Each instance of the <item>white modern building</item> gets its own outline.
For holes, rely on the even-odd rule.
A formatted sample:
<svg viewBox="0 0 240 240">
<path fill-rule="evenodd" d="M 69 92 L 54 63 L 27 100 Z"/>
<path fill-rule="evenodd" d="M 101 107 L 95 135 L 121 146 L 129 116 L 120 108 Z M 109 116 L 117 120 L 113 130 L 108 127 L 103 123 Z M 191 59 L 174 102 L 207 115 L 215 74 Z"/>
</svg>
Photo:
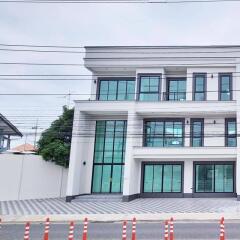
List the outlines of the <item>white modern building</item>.
<svg viewBox="0 0 240 240">
<path fill-rule="evenodd" d="M 89 194 L 122 194 L 123 201 L 128 201 L 140 197 L 236 197 L 240 200 L 240 149 L 239 130 L 237 126 L 240 122 L 240 46 L 162 46 L 144 47 L 104 46 L 102 47 L 86 47 L 85 67 L 92 72 L 92 82 L 91 99 L 84 101 L 75 101 L 75 113 L 67 191 L 67 201 L 71 201 L 75 196 Z"/>
</svg>

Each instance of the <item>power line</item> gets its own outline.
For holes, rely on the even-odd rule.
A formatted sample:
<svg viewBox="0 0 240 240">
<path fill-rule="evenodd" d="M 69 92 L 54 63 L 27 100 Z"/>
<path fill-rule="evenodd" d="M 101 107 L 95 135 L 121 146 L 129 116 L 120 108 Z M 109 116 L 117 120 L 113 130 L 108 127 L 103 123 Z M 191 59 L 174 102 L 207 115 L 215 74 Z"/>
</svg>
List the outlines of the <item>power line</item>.
<svg viewBox="0 0 240 240">
<path fill-rule="evenodd" d="M 0 3 L 30 3 L 34 4 L 39 3 L 45 4 L 48 3 L 50 4 L 55 3 L 60 4 L 58 3 L 71 4 L 75 3 L 82 4 L 177 4 L 196 3 L 213 3 L 232 2 L 239 2 L 239 0 L 173 0 L 165 1 L 147 0 L 0 0 Z"/>
</svg>

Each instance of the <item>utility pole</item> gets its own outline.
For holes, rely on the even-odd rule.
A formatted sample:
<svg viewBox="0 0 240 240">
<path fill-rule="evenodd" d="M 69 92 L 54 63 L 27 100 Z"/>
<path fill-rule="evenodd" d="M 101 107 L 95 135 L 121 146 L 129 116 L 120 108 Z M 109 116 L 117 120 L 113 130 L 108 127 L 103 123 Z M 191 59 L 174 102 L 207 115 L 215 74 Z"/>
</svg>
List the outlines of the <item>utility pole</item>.
<svg viewBox="0 0 240 240">
<path fill-rule="evenodd" d="M 36 148 L 36 141 L 37 137 L 38 123 L 38 119 L 37 117 L 36 124 L 33 128 L 32 126 L 32 129 L 35 129 L 35 132 L 34 137 L 35 135 L 34 140 L 34 148 Z"/>
</svg>

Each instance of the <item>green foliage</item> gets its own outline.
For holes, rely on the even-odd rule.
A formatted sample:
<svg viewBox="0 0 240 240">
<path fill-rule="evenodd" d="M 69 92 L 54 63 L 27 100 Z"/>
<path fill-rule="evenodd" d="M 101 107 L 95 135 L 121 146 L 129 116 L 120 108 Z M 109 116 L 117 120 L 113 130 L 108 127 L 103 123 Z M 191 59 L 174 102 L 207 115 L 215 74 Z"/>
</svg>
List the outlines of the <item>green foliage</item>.
<svg viewBox="0 0 240 240">
<path fill-rule="evenodd" d="M 63 108 L 63 113 L 58 119 L 53 122 L 52 123 L 50 127 L 42 133 L 40 140 L 38 142 L 38 154 L 42 155 L 43 159 L 47 161 L 51 161 L 56 163 L 56 164 L 61 166 L 68 167 L 69 163 L 70 151 L 72 132 L 74 109 L 68 109 L 65 105 Z"/>
</svg>

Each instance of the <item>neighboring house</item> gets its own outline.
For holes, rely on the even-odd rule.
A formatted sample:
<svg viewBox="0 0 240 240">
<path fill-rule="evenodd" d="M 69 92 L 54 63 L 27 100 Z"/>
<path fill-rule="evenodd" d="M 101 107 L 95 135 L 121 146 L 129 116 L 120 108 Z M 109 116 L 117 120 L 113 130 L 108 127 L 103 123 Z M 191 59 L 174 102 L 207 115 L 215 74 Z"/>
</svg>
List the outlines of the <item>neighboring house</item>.
<svg viewBox="0 0 240 240">
<path fill-rule="evenodd" d="M 25 154 L 35 154 L 37 152 L 37 148 L 32 145 L 33 144 L 26 143 L 21 145 L 20 145 L 13 148 L 8 151 L 8 152 L 17 153 L 15 154 L 19 153 L 20 155 L 20 153 Z"/>
<path fill-rule="evenodd" d="M 8 120 L 1 114 L 0 115 L 0 153 L 10 149 L 11 137 L 12 136 L 18 136 L 22 137 L 22 133 Z"/>
<path fill-rule="evenodd" d="M 240 200 L 240 141 L 238 141 L 240 127 L 237 131 L 237 124 L 240 120 L 240 46 L 193 46 L 179 47 L 175 46 L 165 47 L 111 47 L 86 47 L 85 67 L 93 73 L 91 99 L 87 101 L 79 100 L 75 101 L 75 112 L 67 192 L 67 202 L 77 195 L 97 193 L 122 194 L 124 202 L 139 197 L 236 197 Z"/>
</svg>

